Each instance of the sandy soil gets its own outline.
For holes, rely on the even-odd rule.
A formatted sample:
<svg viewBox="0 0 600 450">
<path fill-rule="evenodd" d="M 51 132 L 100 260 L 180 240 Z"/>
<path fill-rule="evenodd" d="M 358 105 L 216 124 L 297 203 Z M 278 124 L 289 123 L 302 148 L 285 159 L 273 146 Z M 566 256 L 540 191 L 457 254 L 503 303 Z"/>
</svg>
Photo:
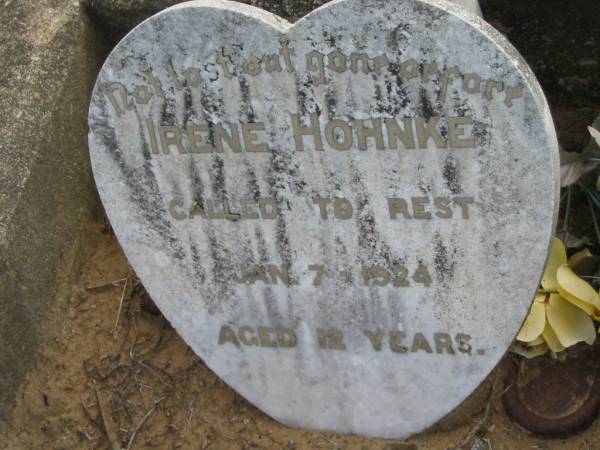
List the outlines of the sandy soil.
<svg viewBox="0 0 600 450">
<path fill-rule="evenodd" d="M 494 398 L 489 404 L 487 416 L 483 411 L 465 420 L 465 424 L 446 431 L 429 431 L 403 442 L 387 441 L 291 429 L 272 420 L 238 395 L 210 371 L 182 340 L 162 316 L 153 314 L 143 307 L 143 296 L 113 235 L 109 232 L 98 233 L 98 246 L 71 292 L 67 305 L 60 315 L 61 337 L 47 343 L 37 357 L 36 367 L 19 393 L 17 406 L 10 421 L 0 425 L 0 448 L 13 450 L 28 449 L 138 449 L 192 449 L 196 450 L 255 449 L 406 450 L 459 448 L 483 450 L 492 449 L 582 449 L 600 449 L 600 422 L 595 423 L 591 429 L 567 440 L 545 440 L 529 435 L 514 425 L 506 415 L 499 398 L 502 388 L 501 381 L 497 380 Z"/>
</svg>

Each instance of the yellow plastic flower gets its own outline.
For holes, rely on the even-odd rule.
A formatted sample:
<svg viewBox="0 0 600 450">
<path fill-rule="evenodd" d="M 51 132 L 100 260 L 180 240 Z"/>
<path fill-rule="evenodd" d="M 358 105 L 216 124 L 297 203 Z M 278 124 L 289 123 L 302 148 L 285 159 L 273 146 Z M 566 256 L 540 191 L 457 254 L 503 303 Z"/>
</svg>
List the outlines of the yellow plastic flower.
<svg viewBox="0 0 600 450">
<path fill-rule="evenodd" d="M 512 350 L 528 358 L 542 355 L 549 351 L 554 355 L 579 342 L 585 342 L 590 345 L 594 343 L 596 336 L 596 330 L 592 319 L 600 320 L 600 295 L 592 286 L 574 273 L 572 269 L 585 257 L 591 256 L 590 252 L 586 249 L 575 254 L 567 261 L 565 246 L 558 238 L 554 238 L 548 261 L 541 282 L 541 287 L 536 295 L 529 314 L 517 337 L 517 341 Z"/>
</svg>

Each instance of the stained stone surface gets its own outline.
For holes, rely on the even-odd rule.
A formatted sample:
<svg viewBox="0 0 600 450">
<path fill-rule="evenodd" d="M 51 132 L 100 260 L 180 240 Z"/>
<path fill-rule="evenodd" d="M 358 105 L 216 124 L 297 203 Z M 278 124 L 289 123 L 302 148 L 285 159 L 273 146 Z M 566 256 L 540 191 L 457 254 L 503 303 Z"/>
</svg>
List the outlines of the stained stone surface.
<svg viewBox="0 0 600 450">
<path fill-rule="evenodd" d="M 293 25 L 265 11 L 237 3 L 207 0 L 182 4 L 157 14 L 133 30 L 111 53 L 97 80 L 89 115 L 89 145 L 96 182 L 111 223 L 131 263 L 156 303 L 191 347 L 227 383 L 268 414 L 287 425 L 399 439 L 435 423 L 467 397 L 500 360 L 523 321 L 540 278 L 554 226 L 558 192 L 556 137 L 545 99 L 533 75 L 516 51 L 491 27 L 474 15 L 447 2 L 428 0 L 339 0 L 321 7 Z"/>
</svg>

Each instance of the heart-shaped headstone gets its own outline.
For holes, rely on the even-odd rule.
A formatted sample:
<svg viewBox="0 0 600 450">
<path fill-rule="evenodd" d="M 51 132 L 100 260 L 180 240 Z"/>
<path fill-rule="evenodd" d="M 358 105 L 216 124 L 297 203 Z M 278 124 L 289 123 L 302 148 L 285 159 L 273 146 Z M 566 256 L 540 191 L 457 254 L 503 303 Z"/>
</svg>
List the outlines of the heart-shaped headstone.
<svg viewBox="0 0 600 450">
<path fill-rule="evenodd" d="M 98 189 L 116 234 L 134 268 L 158 306 L 190 346 L 228 384 L 265 412 L 287 425 L 399 439 L 433 424 L 467 397 L 499 361 L 521 325 L 540 278 L 554 226 L 558 193 L 556 136 L 545 99 L 536 80 L 517 52 L 488 24 L 450 3 L 430 0 L 343 0 L 331 2 L 293 25 L 263 10 L 220 0 L 203 0 L 172 7 L 143 22 L 116 46 L 101 71 L 93 95 L 89 118 L 91 159 Z"/>
</svg>

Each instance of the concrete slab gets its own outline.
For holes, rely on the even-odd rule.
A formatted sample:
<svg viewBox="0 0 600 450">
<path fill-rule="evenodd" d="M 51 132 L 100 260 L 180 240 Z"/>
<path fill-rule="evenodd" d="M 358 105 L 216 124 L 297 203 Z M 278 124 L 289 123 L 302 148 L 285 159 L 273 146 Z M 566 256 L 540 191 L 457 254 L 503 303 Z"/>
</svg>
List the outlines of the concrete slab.
<svg viewBox="0 0 600 450">
<path fill-rule="evenodd" d="M 46 330 L 53 326 L 50 313 L 56 302 L 56 285 L 62 256 L 85 241 L 79 232 L 100 210 L 90 173 L 86 141 L 86 113 L 93 80 L 104 52 L 104 46 L 78 3 L 65 0 L 55 0 L 14 2 L 0 10 L 0 60 L 4 63 L 0 75 L 0 188 L 0 330 L 0 419 L 8 415 L 17 388 L 33 362 L 36 348 Z"/>
</svg>

